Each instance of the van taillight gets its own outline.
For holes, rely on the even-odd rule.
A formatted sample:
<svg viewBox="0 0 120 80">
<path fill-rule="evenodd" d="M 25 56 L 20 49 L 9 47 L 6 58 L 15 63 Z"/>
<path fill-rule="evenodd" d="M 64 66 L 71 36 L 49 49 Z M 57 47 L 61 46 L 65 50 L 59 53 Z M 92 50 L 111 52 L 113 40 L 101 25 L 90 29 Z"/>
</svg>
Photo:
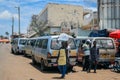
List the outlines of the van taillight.
<svg viewBox="0 0 120 80">
<path fill-rule="evenodd" d="M 111 61 L 111 64 L 115 64 L 115 61 Z"/>
<path fill-rule="evenodd" d="M 50 58 L 51 56 L 51 55 L 48 51 L 47 58 Z"/>
</svg>

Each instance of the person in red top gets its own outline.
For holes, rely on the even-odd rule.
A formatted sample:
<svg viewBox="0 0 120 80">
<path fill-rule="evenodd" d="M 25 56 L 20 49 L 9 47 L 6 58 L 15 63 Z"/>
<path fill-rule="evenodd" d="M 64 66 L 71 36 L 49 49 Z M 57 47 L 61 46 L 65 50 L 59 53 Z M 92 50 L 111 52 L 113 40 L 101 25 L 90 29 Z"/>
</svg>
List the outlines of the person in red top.
<svg viewBox="0 0 120 80">
<path fill-rule="evenodd" d="M 117 50 L 116 57 L 120 57 L 120 41 L 119 44 L 117 48 Z"/>
</svg>

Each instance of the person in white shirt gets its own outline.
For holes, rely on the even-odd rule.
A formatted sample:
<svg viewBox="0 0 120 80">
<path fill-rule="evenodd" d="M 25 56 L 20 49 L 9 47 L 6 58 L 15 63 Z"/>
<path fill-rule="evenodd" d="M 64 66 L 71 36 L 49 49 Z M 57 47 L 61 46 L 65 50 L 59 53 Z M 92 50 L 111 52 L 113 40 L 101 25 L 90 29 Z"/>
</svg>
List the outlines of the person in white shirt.
<svg viewBox="0 0 120 80">
<path fill-rule="evenodd" d="M 83 64 L 83 71 L 87 71 L 88 70 L 89 62 L 90 50 L 90 44 L 91 44 L 90 40 L 88 40 L 83 44 L 82 48 L 84 53 Z"/>
</svg>

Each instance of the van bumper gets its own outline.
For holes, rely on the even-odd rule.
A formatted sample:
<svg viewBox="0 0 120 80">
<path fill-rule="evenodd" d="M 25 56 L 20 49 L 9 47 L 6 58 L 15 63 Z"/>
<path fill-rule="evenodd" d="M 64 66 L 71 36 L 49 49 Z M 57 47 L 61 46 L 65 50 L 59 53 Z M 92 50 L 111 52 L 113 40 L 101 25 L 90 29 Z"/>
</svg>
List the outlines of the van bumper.
<svg viewBox="0 0 120 80">
<path fill-rule="evenodd" d="M 103 59 L 105 60 L 100 60 L 99 59 L 98 64 L 104 66 L 109 66 L 110 65 L 115 61 L 111 59 Z"/>
<path fill-rule="evenodd" d="M 24 53 L 26 51 L 24 50 L 19 50 L 19 53 Z"/>
<path fill-rule="evenodd" d="M 47 67 L 57 67 L 58 65 L 57 63 L 48 63 Z M 71 63 L 68 64 L 69 66 L 75 66 L 76 65 L 76 62 L 73 63 L 72 61 Z M 66 65 L 67 65 L 67 64 Z"/>
<path fill-rule="evenodd" d="M 56 59 L 50 59 L 52 60 L 47 60 L 47 64 L 45 64 L 49 67 L 57 67 L 58 65 L 56 61 Z M 69 66 L 75 66 L 76 64 L 77 63 L 75 58 L 71 59 L 70 58 Z"/>
</svg>

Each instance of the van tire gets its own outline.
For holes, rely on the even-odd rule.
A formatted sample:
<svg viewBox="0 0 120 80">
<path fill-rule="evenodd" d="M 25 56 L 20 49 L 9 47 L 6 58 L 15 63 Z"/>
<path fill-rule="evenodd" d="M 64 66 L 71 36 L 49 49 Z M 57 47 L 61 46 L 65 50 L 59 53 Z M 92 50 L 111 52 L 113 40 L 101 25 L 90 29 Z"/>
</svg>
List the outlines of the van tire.
<svg viewBox="0 0 120 80">
<path fill-rule="evenodd" d="M 15 54 L 18 55 L 19 53 L 19 51 L 16 51 Z"/>
<path fill-rule="evenodd" d="M 24 57 L 28 57 L 27 56 L 26 52 L 22 53 L 24 54 Z"/>
<path fill-rule="evenodd" d="M 33 55 L 32 58 L 32 62 L 35 66 L 37 63 L 35 59 Z"/>
<path fill-rule="evenodd" d="M 14 54 L 18 55 L 19 53 L 20 52 L 15 49 Z"/>
<path fill-rule="evenodd" d="M 41 65 L 40 68 L 42 72 L 43 70 L 44 72 L 45 68 L 44 60 L 41 60 Z"/>
</svg>

